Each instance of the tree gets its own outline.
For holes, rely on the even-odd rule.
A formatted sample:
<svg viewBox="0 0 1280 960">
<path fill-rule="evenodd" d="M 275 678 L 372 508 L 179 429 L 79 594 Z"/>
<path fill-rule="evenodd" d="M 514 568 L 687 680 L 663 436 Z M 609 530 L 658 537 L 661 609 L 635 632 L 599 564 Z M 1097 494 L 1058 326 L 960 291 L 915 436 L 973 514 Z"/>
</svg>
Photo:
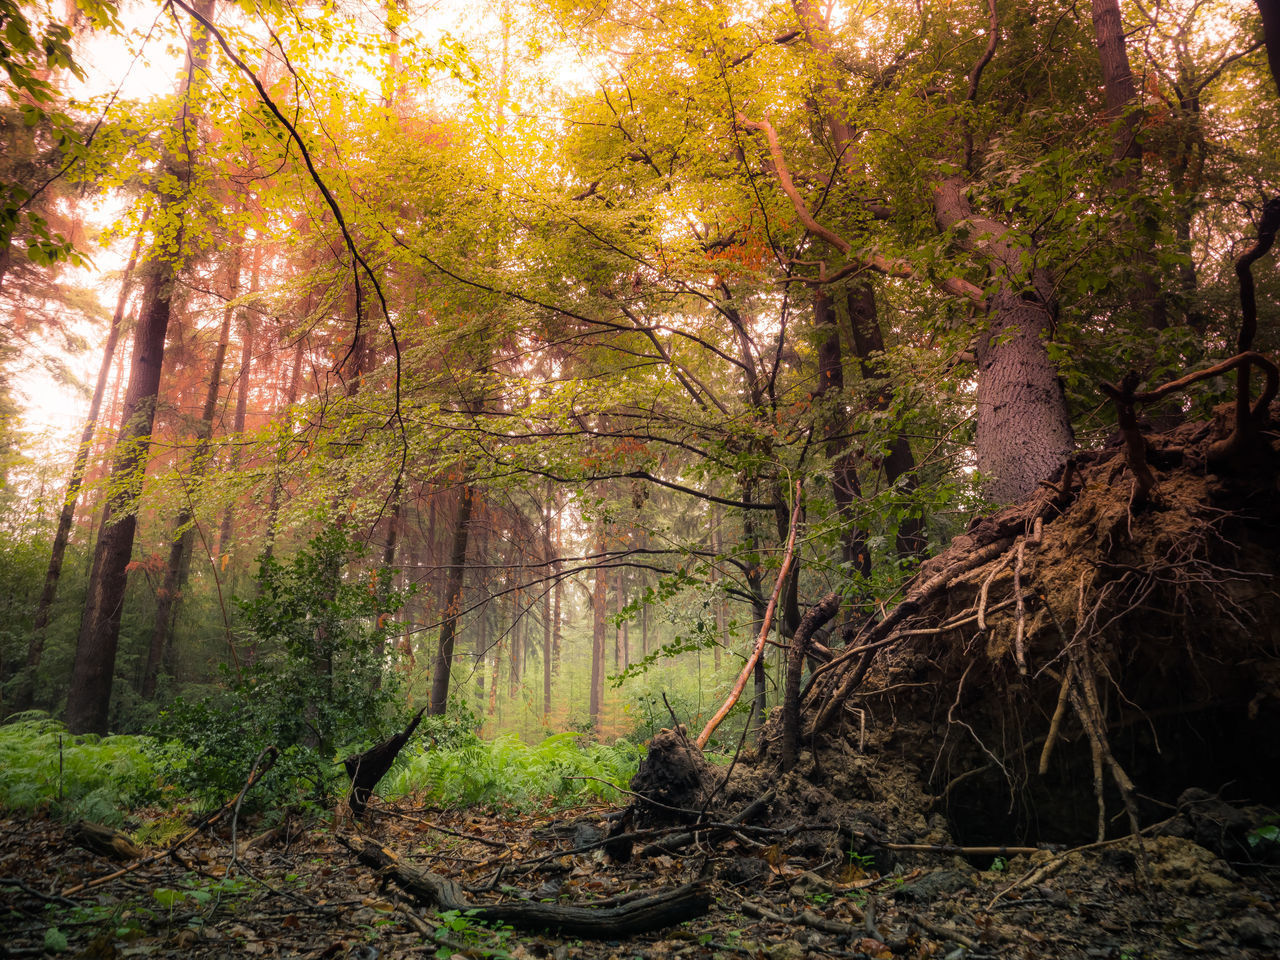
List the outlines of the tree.
<svg viewBox="0 0 1280 960">
<path fill-rule="evenodd" d="M 109 720 L 109 708 L 125 587 L 137 522 L 137 500 L 147 462 L 147 453 L 160 383 L 173 289 L 184 244 L 186 209 L 194 179 L 195 130 L 194 89 L 206 63 L 207 35 L 198 27 L 193 30 L 187 48 L 185 71 L 179 85 L 179 107 L 165 146 L 156 191 L 157 239 L 142 266 L 143 282 L 128 386 L 111 471 L 112 492 L 105 507 L 102 529 L 94 553 L 85 608 L 68 695 L 67 722 L 71 732 L 106 733 Z M 200 0 L 197 9 L 206 16 L 212 14 L 213 0 Z"/>
</svg>

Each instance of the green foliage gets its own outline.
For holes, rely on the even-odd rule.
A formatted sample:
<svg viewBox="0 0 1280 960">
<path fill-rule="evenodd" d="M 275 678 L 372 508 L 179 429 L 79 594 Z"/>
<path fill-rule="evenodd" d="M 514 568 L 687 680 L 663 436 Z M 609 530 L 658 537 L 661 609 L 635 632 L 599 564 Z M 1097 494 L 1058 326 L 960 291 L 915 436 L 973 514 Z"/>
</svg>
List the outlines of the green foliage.
<svg viewBox="0 0 1280 960">
<path fill-rule="evenodd" d="M 442 960 L 458 955 L 460 949 L 465 949 L 466 955 L 497 960 L 514 957 L 507 947 L 513 928 L 506 924 L 491 928 L 475 918 L 476 909 L 466 911 L 448 910 L 439 915 L 441 924 L 435 931 L 435 938 L 442 943 L 433 954 Z"/>
<path fill-rule="evenodd" d="M 404 768 L 383 782 L 390 795 L 423 792 L 435 802 L 448 806 L 464 806 L 485 803 L 500 803 L 518 807 L 536 805 L 552 798 L 559 804 L 570 805 L 590 798 L 615 800 L 619 794 L 608 785 L 625 785 L 635 773 L 642 751 L 638 745 L 622 742 L 611 745 L 578 742 L 580 734 L 570 731 L 548 737 L 535 747 L 507 734 L 487 742 L 474 735 L 452 746 L 432 747 L 422 739 Z"/>
<path fill-rule="evenodd" d="M 385 676 L 382 647 L 387 628 L 386 615 L 399 606 L 404 597 L 389 590 L 386 570 L 362 578 L 346 575 L 343 569 L 361 554 L 341 530 L 331 529 L 319 534 L 286 563 L 264 558 L 259 569 L 257 597 L 239 602 L 246 619 L 246 659 L 223 691 L 193 703 L 180 698 L 155 724 L 156 732 L 186 744 L 192 755 L 170 767 L 174 779 L 205 802 L 219 803 L 242 785 L 259 753 L 272 744 L 279 750 L 279 759 L 254 794 L 258 803 L 313 799 L 324 804 L 344 777 L 336 760 L 383 738 L 403 719 L 395 679 Z"/>
<path fill-rule="evenodd" d="M 162 799 L 163 792 L 160 771 L 171 753 L 148 737 L 123 735 L 102 737 L 69 735 L 63 723 L 31 711 L 0 727 L 0 808 L 27 812 L 44 807 L 69 820 L 82 818 L 119 826 L 123 811 Z"/>
</svg>

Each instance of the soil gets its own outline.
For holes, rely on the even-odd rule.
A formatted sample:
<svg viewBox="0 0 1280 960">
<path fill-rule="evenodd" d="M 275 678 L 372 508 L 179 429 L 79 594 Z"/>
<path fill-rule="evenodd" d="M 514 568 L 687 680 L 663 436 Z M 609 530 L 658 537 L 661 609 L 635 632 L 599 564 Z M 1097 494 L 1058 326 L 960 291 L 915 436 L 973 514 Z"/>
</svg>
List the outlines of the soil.
<svg viewBox="0 0 1280 960">
<path fill-rule="evenodd" d="M 1250 860 L 1229 860 L 1194 839 L 1221 840 L 1262 814 L 1225 806 L 1206 794 L 1189 796 L 1185 810 L 1142 841 L 1129 837 L 1073 851 L 969 855 L 948 851 L 945 820 L 931 808 L 915 777 L 850 743 L 844 771 L 816 787 L 798 773 L 765 787 L 779 797 L 760 821 L 664 853 L 651 849 L 619 865 L 601 850 L 610 810 L 595 809 L 506 817 L 492 811 L 442 811 L 374 803 L 366 826 L 294 823 L 293 834 L 247 848 L 232 865 L 228 830 L 204 832 L 171 857 L 59 901 L 60 892 L 121 867 L 73 845 L 64 825 L 42 818 L 0 820 L 1 957 L 49 956 L 64 941 L 68 956 L 391 958 L 411 956 L 581 958 L 1013 957 L 1018 958 L 1273 958 L 1280 955 L 1280 844 L 1259 841 Z M 708 914 L 680 925 L 624 940 L 576 940 L 529 930 L 499 931 L 412 902 L 372 870 L 360 865 L 339 839 L 372 839 L 407 862 L 450 875 L 478 902 L 603 903 L 705 877 L 713 900 Z M 749 777 L 735 781 L 725 806 L 755 799 Z M 897 843 L 938 844 L 937 850 L 894 850 L 884 844 L 887 836 Z"/>
</svg>

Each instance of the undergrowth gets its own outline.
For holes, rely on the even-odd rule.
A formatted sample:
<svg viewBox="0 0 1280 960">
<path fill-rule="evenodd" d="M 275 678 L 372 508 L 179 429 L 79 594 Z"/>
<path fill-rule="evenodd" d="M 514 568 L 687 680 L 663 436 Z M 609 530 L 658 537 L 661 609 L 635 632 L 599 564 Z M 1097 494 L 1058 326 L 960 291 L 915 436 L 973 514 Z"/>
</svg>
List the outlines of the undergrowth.
<svg viewBox="0 0 1280 960">
<path fill-rule="evenodd" d="M 29 812 L 44 808 L 66 820 L 87 819 L 119 827 L 125 811 L 163 799 L 159 765 L 164 749 L 149 737 L 128 735 L 98 736 L 68 734 L 63 724 L 38 712 L 30 712 L 0 726 L 0 807 L 10 811 Z"/>
<path fill-rule="evenodd" d="M 625 786 L 636 770 L 644 748 L 624 740 L 612 745 L 579 743 L 580 734 L 573 732 L 552 735 L 533 747 L 508 734 L 487 742 L 454 724 L 451 731 L 417 736 L 377 792 L 386 797 L 422 794 L 441 806 L 496 804 L 520 808 L 552 802 L 563 807 L 594 799 L 617 800 L 620 795 L 613 785 Z M 173 806 L 185 799 L 164 774 L 193 760 L 191 752 L 180 744 L 137 735 L 73 736 L 62 723 L 39 713 L 28 713 L 0 726 L 0 810 L 23 813 L 45 810 L 63 820 L 87 819 L 119 827 L 127 813 L 145 805 Z"/>
<path fill-rule="evenodd" d="M 414 741 L 409 759 L 383 781 L 380 793 L 390 797 L 419 793 L 443 806 L 463 806 L 493 802 L 521 808 L 551 800 L 564 807 L 592 799 L 615 800 L 621 795 L 615 786 L 625 786 L 636 770 L 644 748 L 624 740 L 612 745 L 579 743 L 580 733 L 566 732 L 550 736 L 537 745 L 528 745 L 511 734 L 487 742 L 472 736 L 434 747 L 422 740 Z"/>
</svg>

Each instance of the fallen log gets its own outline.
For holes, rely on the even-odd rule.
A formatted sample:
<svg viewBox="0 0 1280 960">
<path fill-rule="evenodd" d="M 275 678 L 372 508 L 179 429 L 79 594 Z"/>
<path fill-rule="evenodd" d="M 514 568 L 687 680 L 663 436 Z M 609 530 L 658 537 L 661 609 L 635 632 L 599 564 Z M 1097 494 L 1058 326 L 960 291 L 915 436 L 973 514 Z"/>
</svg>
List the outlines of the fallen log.
<svg viewBox="0 0 1280 960">
<path fill-rule="evenodd" d="M 124 861 L 140 858 L 146 853 L 128 836 L 120 832 L 95 822 L 80 820 L 68 830 L 69 839 L 78 846 L 105 858 Z"/>
<path fill-rule="evenodd" d="M 611 906 L 592 906 L 521 902 L 484 905 L 471 902 L 456 883 L 443 876 L 405 865 L 391 851 L 372 843 L 353 850 L 361 863 L 380 871 L 417 902 L 447 910 L 463 911 L 475 920 L 530 930 L 546 930 L 559 935 L 588 939 L 620 939 L 668 927 L 706 914 L 710 910 L 711 896 L 704 881 L 700 881 L 646 895 L 638 899 Z"/>
</svg>

